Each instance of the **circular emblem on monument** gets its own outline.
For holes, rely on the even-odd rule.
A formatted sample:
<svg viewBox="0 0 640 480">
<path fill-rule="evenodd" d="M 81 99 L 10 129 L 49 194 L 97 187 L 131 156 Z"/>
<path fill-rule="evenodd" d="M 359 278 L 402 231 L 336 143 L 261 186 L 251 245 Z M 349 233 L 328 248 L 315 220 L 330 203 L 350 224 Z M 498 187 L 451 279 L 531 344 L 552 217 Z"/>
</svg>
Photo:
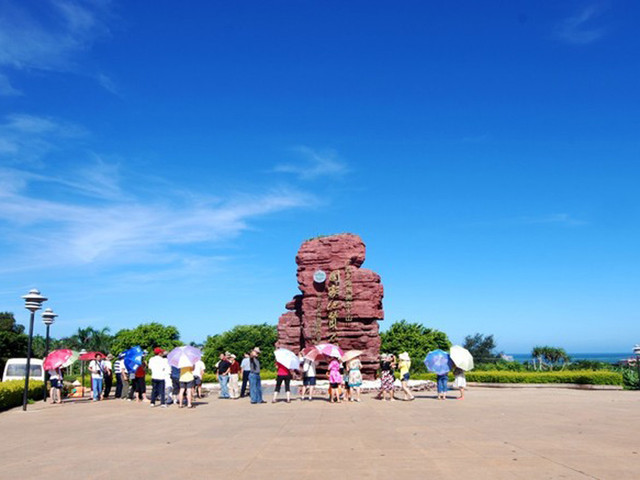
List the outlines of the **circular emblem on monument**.
<svg viewBox="0 0 640 480">
<path fill-rule="evenodd" d="M 326 279 L 326 274 L 325 272 L 321 270 L 316 270 L 318 271 L 314 272 L 313 277 L 314 282 L 319 283 L 324 283 Z"/>
</svg>

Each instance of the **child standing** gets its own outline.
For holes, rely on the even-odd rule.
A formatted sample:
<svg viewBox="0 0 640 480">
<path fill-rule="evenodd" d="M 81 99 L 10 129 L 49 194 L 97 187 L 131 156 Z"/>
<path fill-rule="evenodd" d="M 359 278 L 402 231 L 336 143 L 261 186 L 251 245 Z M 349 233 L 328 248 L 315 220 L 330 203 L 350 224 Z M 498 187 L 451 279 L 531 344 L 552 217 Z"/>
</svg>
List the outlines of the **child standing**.
<svg viewBox="0 0 640 480">
<path fill-rule="evenodd" d="M 454 371 L 455 378 L 454 383 L 454 387 L 459 389 L 460 395 L 458 398 L 460 400 L 464 399 L 464 390 L 466 387 L 466 379 L 464 370 L 456 367 Z"/>
<path fill-rule="evenodd" d="M 333 358 L 331 361 L 328 368 L 329 372 L 330 394 L 330 402 L 334 403 L 340 403 L 340 386 L 342 382 L 342 377 L 340 373 L 340 364 L 337 359 Z"/>
</svg>

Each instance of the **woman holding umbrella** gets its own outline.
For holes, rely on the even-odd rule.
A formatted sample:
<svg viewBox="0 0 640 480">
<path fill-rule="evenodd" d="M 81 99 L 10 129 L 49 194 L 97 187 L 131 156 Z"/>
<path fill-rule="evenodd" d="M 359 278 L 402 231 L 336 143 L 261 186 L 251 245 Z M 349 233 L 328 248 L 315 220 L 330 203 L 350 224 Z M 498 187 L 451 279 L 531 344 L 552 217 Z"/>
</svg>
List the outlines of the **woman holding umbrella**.
<svg viewBox="0 0 640 480">
<path fill-rule="evenodd" d="M 277 376 L 276 383 L 272 403 L 275 403 L 281 388 L 282 383 L 284 383 L 286 395 L 286 402 L 290 403 L 291 399 L 290 388 L 290 382 L 292 377 L 291 372 L 292 369 L 299 369 L 300 363 L 298 358 L 292 351 L 282 348 L 275 350 L 274 354 L 276 358 Z"/>
<path fill-rule="evenodd" d="M 454 374 L 455 378 L 454 383 L 454 388 L 458 388 L 460 395 L 457 399 L 462 400 L 464 397 L 464 391 L 466 387 L 466 381 L 465 372 L 473 369 L 474 365 L 473 358 L 470 352 L 466 349 L 460 346 L 455 345 L 451 347 L 449 355 L 454 366 Z"/>
<path fill-rule="evenodd" d="M 410 372 L 411 361 L 408 353 L 406 351 L 399 355 L 399 360 L 398 366 L 400 373 L 402 389 L 405 395 L 404 398 L 405 401 L 411 401 L 415 399 L 408 387 L 408 382 L 410 375 L 409 370 Z"/>
</svg>

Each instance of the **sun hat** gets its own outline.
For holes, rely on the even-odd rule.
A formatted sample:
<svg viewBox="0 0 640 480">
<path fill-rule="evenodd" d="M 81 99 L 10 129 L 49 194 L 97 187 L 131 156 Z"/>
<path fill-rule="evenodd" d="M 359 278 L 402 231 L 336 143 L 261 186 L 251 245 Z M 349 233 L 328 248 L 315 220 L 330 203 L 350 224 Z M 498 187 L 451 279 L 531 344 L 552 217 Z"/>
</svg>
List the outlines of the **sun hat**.
<svg viewBox="0 0 640 480">
<path fill-rule="evenodd" d="M 401 353 L 398 358 L 401 360 L 408 361 L 410 360 L 410 358 L 408 352 L 404 351 L 406 352 Z"/>
<path fill-rule="evenodd" d="M 108 360 L 112 360 L 114 358 L 112 354 L 108 353 L 110 354 L 107 354 L 106 359 Z"/>
<path fill-rule="evenodd" d="M 154 350 L 154 352 L 156 355 L 160 355 L 165 351 L 162 348 L 158 347 L 157 346 Z"/>
<path fill-rule="evenodd" d="M 254 350 L 256 353 L 261 353 L 261 351 L 259 347 L 255 347 Z"/>
</svg>

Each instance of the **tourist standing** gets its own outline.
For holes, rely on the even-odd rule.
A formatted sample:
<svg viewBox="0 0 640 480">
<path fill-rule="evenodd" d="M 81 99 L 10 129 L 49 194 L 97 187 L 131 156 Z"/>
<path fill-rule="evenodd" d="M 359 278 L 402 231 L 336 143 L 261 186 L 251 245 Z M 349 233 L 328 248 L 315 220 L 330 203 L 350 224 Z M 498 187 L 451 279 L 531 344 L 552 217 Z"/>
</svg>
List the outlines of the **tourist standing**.
<svg viewBox="0 0 640 480">
<path fill-rule="evenodd" d="M 392 355 L 383 355 L 381 363 L 381 389 L 382 399 L 385 400 L 395 401 L 394 396 L 394 381 L 395 381 L 393 369 L 394 364 Z"/>
<path fill-rule="evenodd" d="M 448 389 L 447 380 L 448 382 L 448 374 L 446 373 L 437 375 L 437 391 L 438 397 L 437 395 L 438 400 L 445 400 Z"/>
<path fill-rule="evenodd" d="M 404 393 L 404 401 L 411 401 L 415 399 L 408 386 L 408 382 L 410 377 L 410 371 L 411 361 L 408 352 L 405 351 L 399 355 L 399 359 L 398 366 L 400 374 L 401 380 L 402 389 Z"/>
<path fill-rule="evenodd" d="M 193 375 L 194 373 L 195 397 L 198 398 L 202 398 L 202 386 L 203 378 L 206 367 L 203 361 L 200 359 L 194 364 L 194 370 Z"/>
<path fill-rule="evenodd" d="M 239 380 L 240 364 L 236 360 L 236 354 L 230 354 L 229 359 L 230 363 L 229 374 L 229 391 L 231 399 L 236 399 L 240 397 L 239 384 Z"/>
<path fill-rule="evenodd" d="M 133 393 L 137 392 L 138 396 L 137 402 L 146 401 L 146 384 L 145 380 L 146 370 L 146 366 L 144 362 L 136 369 L 134 376 L 134 386 Z M 130 396 L 133 398 L 133 395 Z"/>
<path fill-rule="evenodd" d="M 162 408 L 166 408 L 165 397 L 165 378 L 169 367 L 168 360 L 162 355 L 166 352 L 161 348 L 158 347 L 153 350 L 155 354 L 149 361 L 149 369 L 151 370 L 152 382 L 152 390 L 150 402 L 150 407 L 154 407 L 156 399 L 159 395 Z"/>
<path fill-rule="evenodd" d="M 250 353 L 245 353 L 242 361 L 240 365 L 241 372 L 242 378 L 242 385 L 240 395 L 240 397 L 244 397 L 246 393 L 246 388 L 248 384 L 251 369 L 250 364 Z"/>
<path fill-rule="evenodd" d="M 61 368 L 55 368 L 47 371 L 49 378 L 51 387 L 50 388 L 50 396 L 52 403 L 62 403 L 61 399 L 61 395 L 63 383 L 62 382 L 63 376 Z"/>
<path fill-rule="evenodd" d="M 303 400 L 306 393 L 308 400 L 311 401 L 313 396 L 314 390 L 316 383 L 316 366 L 314 361 L 305 357 L 304 358 L 301 353 L 300 357 L 301 357 L 303 376 L 303 385 L 301 390 L 300 399 Z"/>
<path fill-rule="evenodd" d="M 180 387 L 178 397 L 178 407 L 183 409 L 183 399 L 186 395 L 188 408 L 193 408 L 192 399 L 192 391 L 194 387 L 194 383 L 193 366 L 186 367 L 180 368 L 179 387 Z"/>
<path fill-rule="evenodd" d="M 97 353 L 94 359 L 90 361 L 89 368 L 90 373 L 91 371 L 92 385 L 92 393 L 93 401 L 98 401 L 101 399 L 103 384 L 103 376 L 104 372 L 103 367 L 103 358 L 101 353 Z"/>
<path fill-rule="evenodd" d="M 170 375 L 172 387 L 172 394 L 174 403 L 177 403 L 178 396 L 180 392 L 180 368 L 171 365 L 171 370 Z"/>
<path fill-rule="evenodd" d="M 220 385 L 220 397 L 218 398 L 225 399 L 230 398 L 228 390 L 228 386 L 230 369 L 230 363 L 227 359 L 226 354 L 220 354 L 220 360 L 217 367 L 217 375 L 218 381 Z"/>
<path fill-rule="evenodd" d="M 112 386 L 113 380 L 113 367 L 112 362 L 113 358 L 114 358 L 112 354 L 108 354 L 106 358 L 103 362 L 104 377 L 104 391 L 103 398 L 107 399 L 109 397 Z"/>
<path fill-rule="evenodd" d="M 361 402 L 361 388 L 363 380 L 361 372 L 362 365 L 359 358 L 354 358 L 348 362 L 347 368 L 348 372 L 348 378 L 349 384 L 353 392 L 351 395 L 351 400 L 357 402 Z"/>
<path fill-rule="evenodd" d="M 260 363 L 258 359 L 260 352 L 259 347 L 255 347 L 250 354 L 250 375 L 249 379 L 250 389 L 250 398 L 252 404 L 263 403 L 267 403 L 263 400 L 260 373 Z"/>
<path fill-rule="evenodd" d="M 329 392 L 330 402 L 334 403 L 340 403 L 340 386 L 343 380 L 342 376 L 340 373 L 340 364 L 337 359 L 333 358 L 329 364 L 328 369 L 328 376 L 330 387 Z"/>
<path fill-rule="evenodd" d="M 113 370 L 115 377 L 116 381 L 115 398 L 123 398 L 123 389 L 126 380 L 128 386 L 128 382 L 123 375 L 123 371 L 126 371 L 124 364 L 124 354 L 120 353 L 117 360 L 114 362 L 114 366 Z M 128 392 L 124 392 L 124 396 L 126 396 Z"/>
<path fill-rule="evenodd" d="M 173 380 L 172 376 L 174 367 L 170 366 L 167 360 L 167 367 L 165 371 L 165 405 L 171 405 L 174 401 L 174 395 Z M 165 350 L 163 356 L 166 360 L 167 357 L 167 352 Z M 179 368 L 178 371 L 179 376 Z"/>
<path fill-rule="evenodd" d="M 464 399 L 464 391 L 466 387 L 466 379 L 464 370 L 457 367 L 454 370 L 454 377 L 455 375 L 454 383 L 454 387 L 459 389 L 460 396 L 457 398 L 460 400 Z"/>
<path fill-rule="evenodd" d="M 277 397 L 280 391 L 283 382 L 284 382 L 286 397 L 286 402 L 290 404 L 290 391 L 291 371 L 279 362 L 276 362 L 277 374 L 276 384 L 273 396 L 272 403 L 276 403 Z"/>
</svg>

